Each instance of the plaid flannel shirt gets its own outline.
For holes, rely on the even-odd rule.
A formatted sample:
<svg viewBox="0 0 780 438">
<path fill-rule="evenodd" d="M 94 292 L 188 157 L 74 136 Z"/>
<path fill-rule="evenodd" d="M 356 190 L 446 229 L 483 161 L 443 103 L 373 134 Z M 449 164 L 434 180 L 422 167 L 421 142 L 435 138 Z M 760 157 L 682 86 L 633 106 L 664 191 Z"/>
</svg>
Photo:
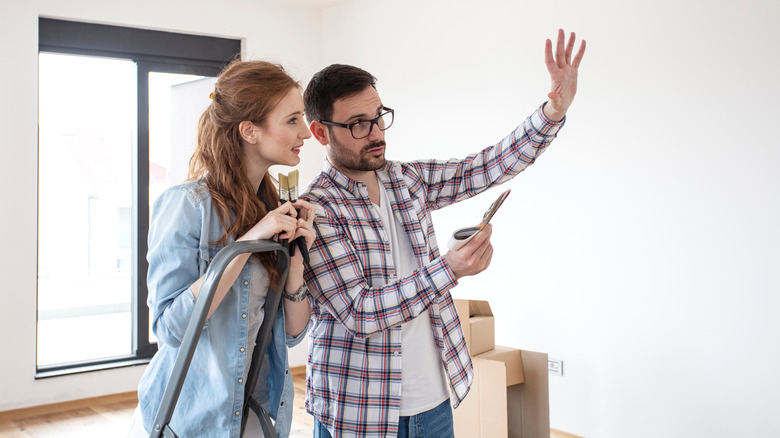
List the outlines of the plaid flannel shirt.
<svg viewBox="0 0 780 438">
<path fill-rule="evenodd" d="M 428 310 L 432 323 L 435 342 L 447 374 L 455 408 L 466 395 L 473 380 L 473 368 L 449 289 L 458 284 L 445 258 L 440 256 L 430 212 L 478 194 L 515 176 L 535 161 L 555 137 L 563 121 L 554 123 L 545 118 L 540 108 L 500 142 L 462 160 L 399 162 L 389 162 L 376 173 L 387 194 L 395 217 L 403 224 L 419 268 L 409 277 L 397 278 L 390 249 L 389 235 L 373 208 L 365 185 L 343 175 L 326 160 L 322 171 L 307 189 L 302 197 L 318 206 L 314 224 L 317 237 L 311 249 L 305 276 L 313 298 L 313 325 L 309 333 L 310 347 L 307 370 L 306 409 L 326 425 L 333 437 L 396 437 L 398 426 L 401 392 L 403 355 L 412 353 L 402 351 L 401 325 Z"/>
</svg>

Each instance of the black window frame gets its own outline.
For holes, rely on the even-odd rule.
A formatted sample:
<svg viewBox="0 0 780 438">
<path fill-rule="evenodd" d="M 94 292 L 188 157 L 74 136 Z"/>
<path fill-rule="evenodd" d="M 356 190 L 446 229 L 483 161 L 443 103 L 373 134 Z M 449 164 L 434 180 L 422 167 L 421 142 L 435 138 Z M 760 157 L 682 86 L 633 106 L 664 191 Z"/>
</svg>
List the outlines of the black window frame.
<svg viewBox="0 0 780 438">
<path fill-rule="evenodd" d="M 150 72 L 185 74 L 215 77 L 231 60 L 241 58 L 241 40 L 110 25 L 99 24 L 39 17 L 39 52 L 92 56 L 131 60 L 137 64 L 137 137 L 136 154 L 132 165 L 136 183 L 133 192 L 133 248 L 135 256 L 132 273 L 133 291 L 132 311 L 134 315 L 132 337 L 132 353 L 127 356 L 43 366 L 36 365 L 36 378 L 46 377 L 147 363 L 157 351 L 157 344 L 149 342 L 149 310 L 146 304 L 148 293 L 146 281 L 148 266 L 146 259 L 149 222 L 149 106 L 148 76 Z"/>
</svg>

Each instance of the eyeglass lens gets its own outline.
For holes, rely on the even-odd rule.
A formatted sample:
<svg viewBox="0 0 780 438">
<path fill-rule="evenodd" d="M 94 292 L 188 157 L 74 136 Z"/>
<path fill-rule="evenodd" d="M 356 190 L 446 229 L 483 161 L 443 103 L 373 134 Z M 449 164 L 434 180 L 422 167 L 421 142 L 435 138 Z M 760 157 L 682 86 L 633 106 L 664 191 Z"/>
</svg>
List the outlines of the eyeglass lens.
<svg viewBox="0 0 780 438">
<path fill-rule="evenodd" d="M 389 110 L 374 120 L 361 121 L 361 122 L 351 125 L 351 132 L 354 138 L 358 139 L 366 137 L 369 135 L 375 123 L 379 129 L 383 131 L 390 127 L 393 122 L 393 113 Z"/>
</svg>

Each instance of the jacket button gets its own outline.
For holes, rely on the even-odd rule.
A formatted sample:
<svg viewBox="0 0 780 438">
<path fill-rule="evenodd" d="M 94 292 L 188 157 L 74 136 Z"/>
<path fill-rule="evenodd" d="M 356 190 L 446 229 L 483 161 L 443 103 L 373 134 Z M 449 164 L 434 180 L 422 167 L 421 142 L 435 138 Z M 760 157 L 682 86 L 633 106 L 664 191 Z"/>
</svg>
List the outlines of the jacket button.
<svg viewBox="0 0 780 438">
<path fill-rule="evenodd" d="M 235 415 L 238 416 L 240 416 L 240 411 L 235 411 Z"/>
<path fill-rule="evenodd" d="M 242 314 L 242 319 L 246 319 L 247 315 L 246 314 Z"/>
<path fill-rule="evenodd" d="M 244 280 L 243 285 L 247 286 L 248 285 L 248 281 L 245 281 Z"/>
<path fill-rule="evenodd" d="M 243 347 L 241 347 L 240 349 L 240 353 L 241 351 L 242 353 L 245 352 L 245 348 Z"/>
</svg>

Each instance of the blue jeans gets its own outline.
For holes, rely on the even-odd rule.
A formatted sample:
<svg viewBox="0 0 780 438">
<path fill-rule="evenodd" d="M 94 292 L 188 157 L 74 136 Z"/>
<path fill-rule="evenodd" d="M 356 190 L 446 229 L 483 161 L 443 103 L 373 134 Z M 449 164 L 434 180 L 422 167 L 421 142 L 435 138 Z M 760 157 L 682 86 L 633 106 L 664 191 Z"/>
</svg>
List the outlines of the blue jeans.
<svg viewBox="0 0 780 438">
<path fill-rule="evenodd" d="M 443 403 L 432 409 L 413 416 L 403 416 L 399 417 L 399 425 L 398 438 L 454 438 L 452 411 L 449 400 L 445 400 Z M 326 428 L 315 416 L 314 425 L 313 438 L 333 438 Z"/>
</svg>

